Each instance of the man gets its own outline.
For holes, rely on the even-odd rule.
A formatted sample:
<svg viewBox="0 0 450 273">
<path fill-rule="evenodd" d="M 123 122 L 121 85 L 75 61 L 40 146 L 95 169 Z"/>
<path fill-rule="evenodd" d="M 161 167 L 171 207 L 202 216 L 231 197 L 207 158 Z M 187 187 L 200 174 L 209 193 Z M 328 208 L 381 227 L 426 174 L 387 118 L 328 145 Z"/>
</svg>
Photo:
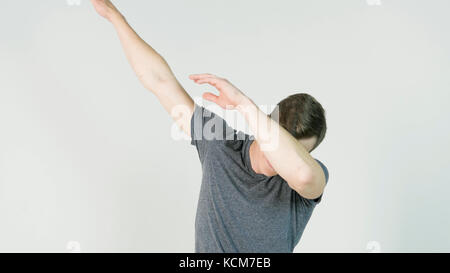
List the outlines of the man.
<svg viewBox="0 0 450 273">
<path fill-rule="evenodd" d="M 165 60 L 136 34 L 113 4 L 108 0 L 90 0 L 97 12 L 110 21 L 116 30 L 126 55 L 133 69 L 144 86 L 153 93 L 182 130 L 191 137 L 192 143 L 197 148 L 203 171 L 202 182 L 195 224 L 195 252 L 292 252 L 299 240 L 316 204 L 320 202 L 328 177 L 328 171 L 321 162 L 311 157 L 310 152 L 318 146 L 323 139 L 326 131 L 325 115 L 322 107 L 312 96 L 305 94 L 295 94 L 281 101 L 275 111 L 268 117 L 246 96 L 228 81 L 210 74 L 198 74 L 189 76 L 196 84 L 208 84 L 216 88 L 220 94 L 205 93 L 202 98 L 215 103 L 226 110 L 236 110 L 242 114 L 254 136 L 249 136 L 231 129 L 220 117 L 195 104 L 177 80 Z"/>
</svg>

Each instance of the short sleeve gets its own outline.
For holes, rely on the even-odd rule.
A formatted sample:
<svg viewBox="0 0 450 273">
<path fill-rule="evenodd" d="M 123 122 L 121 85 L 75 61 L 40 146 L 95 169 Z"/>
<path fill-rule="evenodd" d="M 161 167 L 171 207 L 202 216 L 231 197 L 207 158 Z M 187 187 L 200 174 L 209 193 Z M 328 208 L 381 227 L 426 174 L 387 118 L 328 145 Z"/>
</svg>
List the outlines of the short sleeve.
<svg viewBox="0 0 450 273">
<path fill-rule="evenodd" d="M 322 162 L 317 159 L 315 159 L 319 164 L 321 166 L 325 176 L 325 180 L 327 184 L 328 183 L 329 175 L 328 169 L 327 168 Z M 323 194 L 317 198 L 312 200 L 315 204 L 321 203 L 320 202 L 322 198 Z"/>
<path fill-rule="evenodd" d="M 329 175 L 328 169 L 327 168 L 322 162 L 317 159 L 315 159 L 319 164 L 322 168 L 323 171 L 325 175 L 326 183 L 328 183 Z"/>
<path fill-rule="evenodd" d="M 225 120 L 219 116 L 203 107 L 196 105 L 195 106 L 194 112 L 191 118 L 191 144 L 196 146 L 199 154 L 200 160 L 202 160 L 209 146 L 219 141 L 223 141 L 231 139 L 234 139 L 235 134 L 235 130 L 228 126 Z"/>
</svg>

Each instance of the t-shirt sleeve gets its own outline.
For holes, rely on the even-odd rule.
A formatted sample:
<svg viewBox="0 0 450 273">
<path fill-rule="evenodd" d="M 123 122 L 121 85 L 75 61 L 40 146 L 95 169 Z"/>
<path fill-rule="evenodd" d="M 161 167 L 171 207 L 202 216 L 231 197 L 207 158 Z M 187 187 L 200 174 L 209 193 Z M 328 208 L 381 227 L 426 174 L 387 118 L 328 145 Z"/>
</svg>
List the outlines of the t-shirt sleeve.
<svg viewBox="0 0 450 273">
<path fill-rule="evenodd" d="M 199 154 L 200 160 L 203 160 L 205 154 L 209 146 L 217 142 L 218 141 L 222 141 L 235 138 L 236 131 L 227 125 L 226 121 L 219 116 L 203 107 L 196 105 L 195 106 L 194 112 L 191 118 L 191 144 L 196 146 Z"/>
<path fill-rule="evenodd" d="M 319 164 L 322 168 L 323 171 L 325 175 L 326 183 L 328 183 L 329 175 L 328 169 L 327 168 L 322 162 L 317 159 L 315 159 Z"/>
<path fill-rule="evenodd" d="M 327 168 L 322 162 L 317 159 L 315 159 L 319 164 L 321 166 L 325 176 L 326 185 L 328 183 L 329 175 L 328 169 Z M 323 194 L 317 198 L 312 200 L 313 202 L 317 204 L 320 203 L 320 202 L 322 198 Z"/>
</svg>

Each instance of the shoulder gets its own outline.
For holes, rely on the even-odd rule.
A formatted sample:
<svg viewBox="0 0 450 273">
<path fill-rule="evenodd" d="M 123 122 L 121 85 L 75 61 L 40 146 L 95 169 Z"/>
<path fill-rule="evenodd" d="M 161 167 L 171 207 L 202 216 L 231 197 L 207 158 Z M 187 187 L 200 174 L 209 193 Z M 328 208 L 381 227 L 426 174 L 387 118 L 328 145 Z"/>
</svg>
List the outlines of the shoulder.
<svg viewBox="0 0 450 273">
<path fill-rule="evenodd" d="M 195 105 L 195 109 L 191 119 L 191 138 L 194 140 L 204 140 L 208 141 L 217 140 L 224 140 L 231 137 L 235 133 L 233 129 L 227 124 L 225 120 L 218 115 L 211 111 L 201 106 Z"/>
</svg>

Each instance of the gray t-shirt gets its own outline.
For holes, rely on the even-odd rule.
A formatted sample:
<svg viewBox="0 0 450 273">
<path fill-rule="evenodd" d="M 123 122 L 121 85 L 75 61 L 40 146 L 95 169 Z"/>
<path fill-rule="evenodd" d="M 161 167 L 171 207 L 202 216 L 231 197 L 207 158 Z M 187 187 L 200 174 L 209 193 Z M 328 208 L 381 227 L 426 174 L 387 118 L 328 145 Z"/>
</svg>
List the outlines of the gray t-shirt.
<svg viewBox="0 0 450 273">
<path fill-rule="evenodd" d="M 202 107 L 196 106 L 191 121 L 191 129 L 192 143 L 197 148 L 202 168 L 202 180 L 195 223 L 195 252 L 232 253 L 242 252 L 246 253 L 263 252 L 292 252 L 299 241 L 302 234 L 316 204 L 320 202 L 321 197 L 311 200 L 302 197 L 288 186 L 287 182 L 279 176 L 270 177 L 255 173 L 251 166 L 249 154 L 249 148 L 254 139 L 250 136 L 229 127 L 223 119 Z M 328 170 L 321 162 L 317 160 L 322 167 L 328 182 Z"/>
</svg>

